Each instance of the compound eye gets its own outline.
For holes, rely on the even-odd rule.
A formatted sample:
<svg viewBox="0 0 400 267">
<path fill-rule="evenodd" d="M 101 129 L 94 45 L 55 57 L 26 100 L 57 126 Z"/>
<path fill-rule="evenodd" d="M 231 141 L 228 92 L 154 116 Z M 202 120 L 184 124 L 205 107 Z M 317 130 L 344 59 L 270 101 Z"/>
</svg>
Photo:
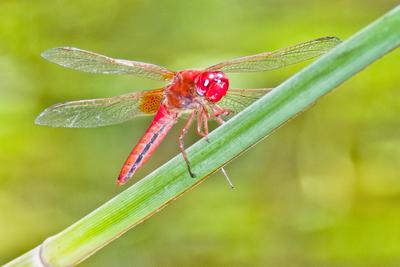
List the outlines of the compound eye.
<svg viewBox="0 0 400 267">
<path fill-rule="evenodd" d="M 199 77 L 196 84 L 197 92 L 200 96 L 205 96 L 207 100 L 213 102 L 217 102 L 224 96 L 225 96 L 229 86 L 229 81 L 223 72 L 203 72 Z"/>
<path fill-rule="evenodd" d="M 208 91 L 210 86 L 214 79 L 214 74 L 209 72 L 204 72 L 199 76 L 197 81 L 196 84 L 197 93 L 201 96 L 204 96 L 207 92 Z"/>
</svg>

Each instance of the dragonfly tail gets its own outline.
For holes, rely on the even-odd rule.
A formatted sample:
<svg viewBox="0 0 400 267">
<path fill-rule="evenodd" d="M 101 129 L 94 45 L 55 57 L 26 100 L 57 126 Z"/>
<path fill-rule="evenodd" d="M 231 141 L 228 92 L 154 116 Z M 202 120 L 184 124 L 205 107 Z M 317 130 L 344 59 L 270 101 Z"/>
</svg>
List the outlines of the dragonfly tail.
<svg viewBox="0 0 400 267">
<path fill-rule="evenodd" d="M 164 105 L 161 105 L 157 113 L 150 126 L 145 133 L 138 143 L 133 149 L 123 166 L 117 180 L 117 185 L 122 185 L 126 183 L 145 162 L 146 162 L 163 140 L 172 127 L 177 121 L 177 114 L 169 112 Z"/>
</svg>

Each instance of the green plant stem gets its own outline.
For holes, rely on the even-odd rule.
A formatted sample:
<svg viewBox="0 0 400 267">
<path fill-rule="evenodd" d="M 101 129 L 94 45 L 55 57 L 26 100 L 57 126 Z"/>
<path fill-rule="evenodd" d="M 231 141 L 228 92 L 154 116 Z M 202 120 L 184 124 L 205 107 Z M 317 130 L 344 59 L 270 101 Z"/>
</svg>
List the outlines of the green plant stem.
<svg viewBox="0 0 400 267">
<path fill-rule="evenodd" d="M 211 133 L 209 137 L 210 143 L 200 140 L 187 150 L 196 178 L 192 178 L 188 175 L 186 167 L 181 156 L 177 156 L 85 217 L 58 234 L 49 238 L 39 247 L 21 256 L 8 264 L 8 266 L 70 266 L 79 263 L 130 229 L 153 215 L 178 197 L 198 184 L 211 174 L 264 138 L 284 123 L 306 109 L 321 97 L 346 80 L 385 54 L 399 46 L 400 42 L 400 7 L 398 6 L 378 20 L 353 36 L 313 63 L 280 85 L 271 93 L 261 98 L 225 124 Z"/>
</svg>

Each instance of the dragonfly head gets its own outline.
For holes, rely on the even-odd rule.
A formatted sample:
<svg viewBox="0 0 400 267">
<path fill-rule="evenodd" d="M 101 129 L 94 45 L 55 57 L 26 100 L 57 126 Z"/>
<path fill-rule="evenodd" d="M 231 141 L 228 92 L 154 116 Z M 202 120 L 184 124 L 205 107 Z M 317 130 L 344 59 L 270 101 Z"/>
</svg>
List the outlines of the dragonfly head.
<svg viewBox="0 0 400 267">
<path fill-rule="evenodd" d="M 215 103 L 221 100 L 221 98 L 225 96 L 229 87 L 229 81 L 226 75 L 222 72 L 217 71 L 211 72 L 205 71 L 198 76 L 195 82 L 197 92 L 200 96 L 204 96 L 208 101 Z"/>
</svg>

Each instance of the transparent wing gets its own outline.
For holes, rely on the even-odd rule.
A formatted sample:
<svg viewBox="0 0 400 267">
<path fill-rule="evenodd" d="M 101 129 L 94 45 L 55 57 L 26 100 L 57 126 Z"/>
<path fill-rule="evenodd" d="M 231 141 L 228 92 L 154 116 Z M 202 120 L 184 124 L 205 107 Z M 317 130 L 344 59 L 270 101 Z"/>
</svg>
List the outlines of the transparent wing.
<svg viewBox="0 0 400 267">
<path fill-rule="evenodd" d="M 272 88 L 261 88 L 259 89 L 229 89 L 227 95 L 222 98 L 217 104 L 221 107 L 225 109 L 231 110 L 233 113 L 229 115 L 233 115 L 239 112 L 258 99 L 264 95 L 274 89 Z"/>
<path fill-rule="evenodd" d="M 155 90 L 138 92 L 107 98 L 73 101 L 54 105 L 46 109 L 36 118 L 35 123 L 40 125 L 44 125 L 54 127 L 81 128 L 85 128 L 96 127 L 120 123 L 131 119 L 137 116 L 147 115 L 151 115 L 155 113 L 159 107 L 163 96 L 164 89 L 157 89 Z"/>
<path fill-rule="evenodd" d="M 238 58 L 217 64 L 208 68 L 207 71 L 239 72 L 252 72 L 272 70 L 303 61 L 322 55 L 334 47 L 341 42 L 339 38 L 335 37 L 324 37 L 317 39 L 271 52 L 267 52 L 255 55 Z"/>
<path fill-rule="evenodd" d="M 59 47 L 50 49 L 42 53 L 42 57 L 56 64 L 69 68 L 81 71 L 93 73 L 114 74 L 128 74 L 140 76 L 155 80 L 167 80 L 173 77 L 174 73 L 160 66 L 147 63 L 112 58 L 92 52 L 70 47 Z"/>
</svg>

